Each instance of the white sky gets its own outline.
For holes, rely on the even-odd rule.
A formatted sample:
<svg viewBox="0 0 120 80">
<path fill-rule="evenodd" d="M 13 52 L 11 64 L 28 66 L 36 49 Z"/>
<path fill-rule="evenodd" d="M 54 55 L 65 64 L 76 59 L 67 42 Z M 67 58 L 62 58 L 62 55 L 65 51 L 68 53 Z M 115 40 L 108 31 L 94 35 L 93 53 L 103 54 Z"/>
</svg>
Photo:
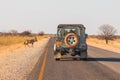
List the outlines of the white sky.
<svg viewBox="0 0 120 80">
<path fill-rule="evenodd" d="M 87 29 L 87 33 L 90 34 L 97 34 L 98 32 L 98 27 L 104 24 L 109 24 L 113 26 L 117 29 L 118 34 L 120 34 L 120 0 L 58 0 L 60 1 L 56 0 L 0 0 L 0 31 L 8 31 L 12 29 L 18 30 L 20 32 L 24 30 L 32 30 L 32 32 L 36 32 L 43 31 L 46 33 L 56 33 L 56 29 L 58 24 L 84 24 Z"/>
</svg>

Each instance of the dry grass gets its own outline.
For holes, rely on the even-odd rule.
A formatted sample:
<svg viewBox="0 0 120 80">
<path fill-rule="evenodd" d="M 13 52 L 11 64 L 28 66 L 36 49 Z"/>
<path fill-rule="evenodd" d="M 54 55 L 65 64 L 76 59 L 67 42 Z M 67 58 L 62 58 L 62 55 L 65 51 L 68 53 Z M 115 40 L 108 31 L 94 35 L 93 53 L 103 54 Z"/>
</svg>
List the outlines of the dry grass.
<svg viewBox="0 0 120 80">
<path fill-rule="evenodd" d="M 0 54 L 4 53 L 3 54 L 10 52 L 14 52 L 12 51 L 20 49 L 25 48 L 24 43 L 24 41 L 28 39 L 32 39 L 36 37 L 32 36 L 34 37 L 22 36 L 0 36 Z M 45 35 L 43 36 L 36 36 L 38 40 L 38 42 L 41 42 L 43 38 L 44 39 L 50 37 L 49 35 Z M 35 42 L 35 44 L 36 44 L 36 43 Z"/>
<path fill-rule="evenodd" d="M 25 37 L 21 36 L 0 36 L 0 46 L 8 46 L 17 44 L 22 43 L 22 45 L 24 41 L 28 39 L 34 39 L 36 37 L 32 36 L 34 37 L 24 36 Z M 38 41 L 46 37 L 48 37 L 48 35 L 44 36 L 37 36 Z"/>
<path fill-rule="evenodd" d="M 109 44 L 107 44 L 106 45 L 105 40 L 100 40 L 96 38 L 88 38 L 87 41 L 88 44 L 94 46 L 105 49 L 116 52 L 120 52 L 120 39 L 117 39 L 109 41 Z"/>
</svg>

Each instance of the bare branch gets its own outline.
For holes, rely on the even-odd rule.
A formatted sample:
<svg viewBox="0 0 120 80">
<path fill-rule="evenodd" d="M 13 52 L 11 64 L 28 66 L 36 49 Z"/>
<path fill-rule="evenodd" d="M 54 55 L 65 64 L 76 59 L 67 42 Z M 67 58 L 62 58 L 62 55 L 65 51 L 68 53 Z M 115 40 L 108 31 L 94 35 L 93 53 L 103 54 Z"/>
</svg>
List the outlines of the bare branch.
<svg viewBox="0 0 120 80">
<path fill-rule="evenodd" d="M 99 30 L 101 32 L 99 32 L 101 36 L 103 36 L 106 41 L 106 44 L 108 44 L 108 40 L 112 39 L 115 34 L 117 31 L 114 27 L 108 24 L 105 24 L 101 26 L 100 25 Z"/>
</svg>

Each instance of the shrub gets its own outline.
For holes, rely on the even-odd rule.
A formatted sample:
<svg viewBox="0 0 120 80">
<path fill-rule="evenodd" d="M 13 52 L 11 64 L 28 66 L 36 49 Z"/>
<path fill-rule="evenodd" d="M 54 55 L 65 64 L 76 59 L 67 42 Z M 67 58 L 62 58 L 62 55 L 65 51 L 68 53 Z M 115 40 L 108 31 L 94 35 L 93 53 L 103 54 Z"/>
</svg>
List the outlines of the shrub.
<svg viewBox="0 0 120 80">
<path fill-rule="evenodd" d="M 20 35 L 25 36 L 30 36 L 31 35 L 31 31 L 27 30 L 22 32 L 21 31 Z"/>
</svg>

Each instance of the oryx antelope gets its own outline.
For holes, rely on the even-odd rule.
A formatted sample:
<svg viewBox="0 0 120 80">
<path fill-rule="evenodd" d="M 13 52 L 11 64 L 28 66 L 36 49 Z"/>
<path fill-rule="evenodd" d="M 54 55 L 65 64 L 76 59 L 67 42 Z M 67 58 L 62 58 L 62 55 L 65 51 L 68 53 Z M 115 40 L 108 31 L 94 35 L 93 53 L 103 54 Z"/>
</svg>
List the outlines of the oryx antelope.
<svg viewBox="0 0 120 80">
<path fill-rule="evenodd" d="M 33 48 L 34 42 L 37 42 L 37 38 L 35 37 L 34 39 L 30 39 L 25 41 L 24 44 L 26 48 L 27 45 L 28 47 L 30 43 L 31 44 Z"/>
</svg>

